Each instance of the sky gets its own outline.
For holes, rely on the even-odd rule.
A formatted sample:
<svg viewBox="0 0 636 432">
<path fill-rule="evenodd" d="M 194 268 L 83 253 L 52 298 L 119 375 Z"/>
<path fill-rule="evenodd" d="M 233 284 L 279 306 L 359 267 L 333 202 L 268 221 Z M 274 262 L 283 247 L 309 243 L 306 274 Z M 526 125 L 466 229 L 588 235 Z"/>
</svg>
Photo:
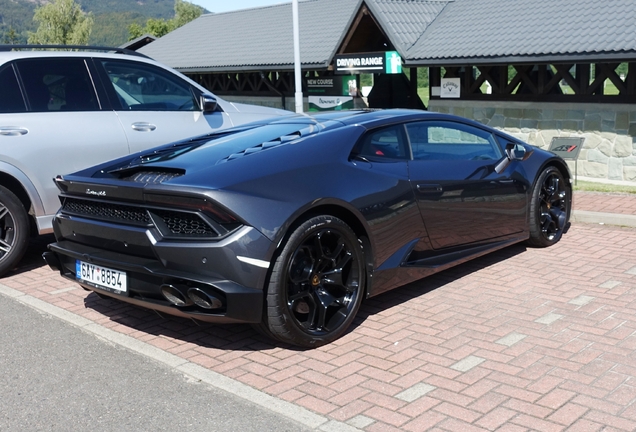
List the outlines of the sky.
<svg viewBox="0 0 636 432">
<path fill-rule="evenodd" d="M 257 7 L 266 6 L 283 3 L 291 3 L 293 0 L 187 0 L 192 3 L 206 8 L 208 11 L 218 13 L 250 8 Z"/>
</svg>

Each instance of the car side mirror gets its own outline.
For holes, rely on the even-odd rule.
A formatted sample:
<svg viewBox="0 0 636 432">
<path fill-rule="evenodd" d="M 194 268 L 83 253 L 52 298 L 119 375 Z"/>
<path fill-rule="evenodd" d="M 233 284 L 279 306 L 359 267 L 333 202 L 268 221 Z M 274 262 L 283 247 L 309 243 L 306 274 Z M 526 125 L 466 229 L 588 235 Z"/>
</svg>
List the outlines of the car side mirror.
<svg viewBox="0 0 636 432">
<path fill-rule="evenodd" d="M 524 159 L 526 155 L 526 151 L 525 147 L 519 144 L 514 144 L 510 150 L 508 150 L 508 147 L 512 144 L 509 144 L 506 148 L 507 154 L 511 160 L 515 160 L 519 161 L 524 160 Z"/>
<path fill-rule="evenodd" d="M 508 143 L 505 149 L 505 155 L 503 159 L 496 165 L 494 169 L 497 174 L 499 174 L 505 170 L 509 165 L 513 161 L 520 161 L 524 159 L 526 155 L 526 148 L 518 144 Z"/>
<path fill-rule="evenodd" d="M 200 106 L 204 114 L 206 114 L 211 113 L 215 111 L 217 107 L 217 101 L 215 97 L 209 94 L 202 94 L 200 97 Z"/>
</svg>

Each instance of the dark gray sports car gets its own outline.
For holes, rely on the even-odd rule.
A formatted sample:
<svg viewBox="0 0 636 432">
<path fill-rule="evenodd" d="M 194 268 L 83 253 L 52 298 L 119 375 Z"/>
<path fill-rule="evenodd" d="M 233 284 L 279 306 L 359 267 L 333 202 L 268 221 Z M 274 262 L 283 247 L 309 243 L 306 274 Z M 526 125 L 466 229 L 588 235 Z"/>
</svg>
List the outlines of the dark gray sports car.
<svg viewBox="0 0 636 432">
<path fill-rule="evenodd" d="M 383 111 L 349 111 L 285 117 L 215 133 L 133 155 L 56 179 L 62 206 L 53 222 L 57 241 L 44 256 L 50 266 L 90 291 L 164 313 L 217 323 L 240 322 L 254 323 L 261 331 L 284 342 L 313 348 L 340 337 L 351 323 L 364 299 L 522 240 L 540 248 L 557 243 L 569 225 L 572 190 L 569 170 L 563 159 L 480 124 L 458 117 L 423 111 L 391 110 Z"/>
</svg>

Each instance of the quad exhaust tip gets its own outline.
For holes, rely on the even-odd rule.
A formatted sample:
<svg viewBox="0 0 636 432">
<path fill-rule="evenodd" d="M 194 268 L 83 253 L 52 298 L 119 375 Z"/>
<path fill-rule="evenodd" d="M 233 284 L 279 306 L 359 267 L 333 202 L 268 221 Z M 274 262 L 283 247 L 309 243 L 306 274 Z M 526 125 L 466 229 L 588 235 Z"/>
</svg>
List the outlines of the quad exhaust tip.
<svg viewBox="0 0 636 432">
<path fill-rule="evenodd" d="M 173 285 L 169 284 L 162 284 L 161 287 L 161 293 L 169 302 L 178 307 L 183 307 L 191 305 L 192 301 L 187 297 L 183 293 L 183 292 Z"/>
<path fill-rule="evenodd" d="M 190 300 L 195 304 L 200 307 L 208 310 L 221 308 L 223 304 L 221 300 L 209 294 L 198 288 L 190 288 L 187 293 Z"/>
<path fill-rule="evenodd" d="M 209 310 L 222 308 L 223 304 L 221 300 L 199 288 L 189 288 L 185 286 L 177 286 L 170 284 L 164 284 L 160 286 L 163 297 L 168 301 L 175 306 L 180 307 L 195 305 L 201 308 Z"/>
</svg>

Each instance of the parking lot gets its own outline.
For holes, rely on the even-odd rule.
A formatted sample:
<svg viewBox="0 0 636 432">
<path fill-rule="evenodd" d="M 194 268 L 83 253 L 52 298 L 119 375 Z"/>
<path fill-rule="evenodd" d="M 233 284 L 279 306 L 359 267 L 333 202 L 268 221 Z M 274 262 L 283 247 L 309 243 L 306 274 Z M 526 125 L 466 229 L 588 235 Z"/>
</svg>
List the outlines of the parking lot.
<svg viewBox="0 0 636 432">
<path fill-rule="evenodd" d="M 20 269 L 0 281 L 1 287 L 19 299 L 35 299 L 180 358 L 184 364 L 197 365 L 253 389 L 265 399 L 272 396 L 307 410 L 325 421 L 322 430 L 341 430 L 349 426 L 367 431 L 578 430 L 636 430 L 636 228 L 575 222 L 566 236 L 554 247 L 536 250 L 519 244 L 371 299 L 365 302 L 351 331 L 337 342 L 315 350 L 302 350 L 275 344 L 246 325 L 198 325 L 186 319 L 158 317 L 155 313 L 96 296 L 63 279 L 44 265 L 40 255 L 50 237 L 41 238 L 32 246 Z"/>
</svg>

